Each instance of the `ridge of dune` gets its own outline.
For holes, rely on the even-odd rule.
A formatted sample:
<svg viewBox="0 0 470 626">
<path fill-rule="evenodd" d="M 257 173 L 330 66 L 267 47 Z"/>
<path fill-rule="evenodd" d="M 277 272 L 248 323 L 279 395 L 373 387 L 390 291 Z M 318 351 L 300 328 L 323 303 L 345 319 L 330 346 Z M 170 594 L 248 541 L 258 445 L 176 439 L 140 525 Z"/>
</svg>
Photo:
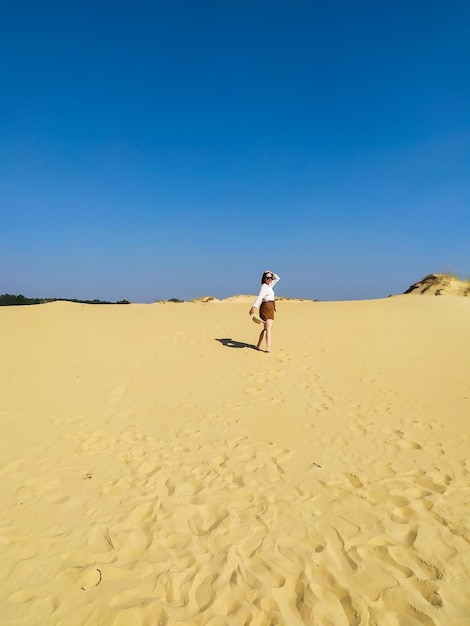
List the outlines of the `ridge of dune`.
<svg viewBox="0 0 470 626">
<path fill-rule="evenodd" d="M 219 300 L 219 302 L 236 303 L 252 303 L 256 299 L 256 295 L 244 294 L 238 294 Z M 286 301 L 293 302 L 314 302 L 317 300 L 309 300 L 302 298 L 293 298 L 281 296 L 276 296 L 276 302 L 282 302 Z M 194 300 L 195 302 L 200 300 Z"/>
<path fill-rule="evenodd" d="M 203 296 L 195 299 L 190 302 L 192 302 L 199 303 L 197 302 L 204 303 L 212 303 L 219 302 L 220 300 L 213 296 L 209 296 L 211 295 L 207 296 Z"/>
<path fill-rule="evenodd" d="M 0 308 L 0 415 L 3 423 L 0 444 L 0 557 L 3 575 L 0 597 L 3 622 L 58 626 L 237 625 L 356 626 L 387 624 L 398 626 L 463 626 L 470 615 L 470 420 L 470 299 L 451 295 L 445 298 L 411 298 L 405 295 L 377 300 L 339 302 L 279 301 L 271 355 L 255 350 L 259 329 L 251 323 L 243 296 L 218 307 L 195 302 L 172 306 L 90 306 L 64 302 L 41 306 Z"/>
<path fill-rule="evenodd" d="M 462 280 L 455 276 L 448 274 L 430 274 L 411 286 L 403 293 L 407 294 L 426 295 L 453 295 L 466 297 L 470 296 L 470 280 Z"/>
<path fill-rule="evenodd" d="M 234 295 L 226 298 L 222 300 L 222 302 L 233 303 L 245 303 L 252 302 L 256 299 L 256 295 L 244 294 L 237 294 L 239 295 Z"/>
</svg>

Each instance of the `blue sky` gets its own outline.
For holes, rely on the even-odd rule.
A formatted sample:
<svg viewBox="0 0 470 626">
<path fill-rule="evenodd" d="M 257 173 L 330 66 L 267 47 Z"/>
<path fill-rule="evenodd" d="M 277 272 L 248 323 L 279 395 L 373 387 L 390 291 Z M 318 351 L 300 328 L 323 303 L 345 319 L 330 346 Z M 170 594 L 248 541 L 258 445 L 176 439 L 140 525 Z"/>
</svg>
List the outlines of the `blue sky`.
<svg viewBox="0 0 470 626">
<path fill-rule="evenodd" d="M 447 271 L 470 277 L 470 3 L 466 0 L 322 1 L 118 1 L 43 2 L 0 0 L 0 291 L 35 297 L 126 299 L 141 303 L 170 298 L 190 299 L 209 294 L 221 298 L 240 293 L 257 293 L 261 271 L 271 269 L 281 275 L 278 295 L 326 300 L 377 298 L 401 292 L 428 273 Z"/>
</svg>

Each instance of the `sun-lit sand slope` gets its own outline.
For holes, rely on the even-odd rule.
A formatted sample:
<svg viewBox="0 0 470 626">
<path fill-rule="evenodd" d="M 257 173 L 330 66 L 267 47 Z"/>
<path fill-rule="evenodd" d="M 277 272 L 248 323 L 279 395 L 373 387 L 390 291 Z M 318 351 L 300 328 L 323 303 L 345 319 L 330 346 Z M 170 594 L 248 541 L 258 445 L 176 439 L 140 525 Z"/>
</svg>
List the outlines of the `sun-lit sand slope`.
<svg viewBox="0 0 470 626">
<path fill-rule="evenodd" d="M 430 274 L 408 288 L 405 293 L 407 294 L 426 295 L 457 295 L 466 297 L 470 296 L 470 279 L 464 280 L 450 274 Z"/>
<path fill-rule="evenodd" d="M 328 303 L 280 301 L 271 355 L 254 350 L 260 328 L 250 321 L 246 299 L 204 303 L 106 306 L 61 303 L 0 309 L 1 508 L 0 513 L 0 624 L 103 626 L 203 625 L 462 626 L 470 621 L 470 298 L 428 298 L 401 296 L 377 301 Z"/>
</svg>

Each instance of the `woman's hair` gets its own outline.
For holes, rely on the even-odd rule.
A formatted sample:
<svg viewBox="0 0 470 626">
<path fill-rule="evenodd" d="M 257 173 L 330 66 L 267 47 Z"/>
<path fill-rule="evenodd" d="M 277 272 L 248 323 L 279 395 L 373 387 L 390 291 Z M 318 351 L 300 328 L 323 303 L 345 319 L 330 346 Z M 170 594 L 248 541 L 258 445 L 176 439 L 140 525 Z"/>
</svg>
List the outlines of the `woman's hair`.
<svg viewBox="0 0 470 626">
<path fill-rule="evenodd" d="M 261 284 L 264 284 L 266 279 L 269 278 L 273 278 L 273 276 L 272 272 L 264 272 L 261 279 Z"/>
</svg>

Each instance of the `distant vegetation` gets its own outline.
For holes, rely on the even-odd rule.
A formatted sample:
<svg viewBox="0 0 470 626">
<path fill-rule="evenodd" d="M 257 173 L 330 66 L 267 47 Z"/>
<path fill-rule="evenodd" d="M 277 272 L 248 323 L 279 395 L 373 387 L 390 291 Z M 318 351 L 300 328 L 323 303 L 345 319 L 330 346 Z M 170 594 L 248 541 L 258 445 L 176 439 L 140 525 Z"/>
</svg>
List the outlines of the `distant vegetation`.
<svg viewBox="0 0 470 626">
<path fill-rule="evenodd" d="M 0 306 L 29 305 L 60 301 L 65 301 L 77 303 L 94 304 L 129 304 L 129 300 L 123 300 L 116 302 L 103 301 L 98 299 L 90 300 L 86 300 L 62 298 L 28 298 L 23 295 L 3 294 L 0 297 Z"/>
<path fill-rule="evenodd" d="M 470 285 L 470 277 L 468 276 L 463 276 L 455 272 L 449 271 L 442 271 L 441 275 L 446 278 L 459 280 L 464 283 L 466 283 Z"/>
</svg>

